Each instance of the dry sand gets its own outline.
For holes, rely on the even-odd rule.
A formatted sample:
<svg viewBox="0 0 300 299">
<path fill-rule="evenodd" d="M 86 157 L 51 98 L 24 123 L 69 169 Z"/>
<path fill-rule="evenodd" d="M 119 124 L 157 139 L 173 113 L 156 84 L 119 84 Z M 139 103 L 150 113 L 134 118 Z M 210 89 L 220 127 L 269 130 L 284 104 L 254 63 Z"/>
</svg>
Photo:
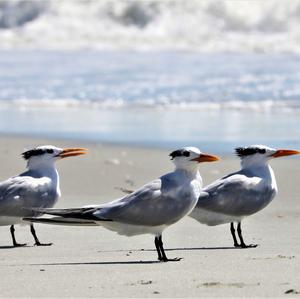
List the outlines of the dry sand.
<svg viewBox="0 0 300 299">
<path fill-rule="evenodd" d="M 260 247 L 248 249 L 233 249 L 228 225 L 213 227 L 206 227 L 187 217 L 164 232 L 164 242 L 168 257 L 184 257 L 180 262 L 158 263 L 152 235 L 146 235 L 129 238 L 115 234 L 100 227 L 72 227 L 36 225 L 37 233 L 41 241 L 55 243 L 50 247 L 35 247 L 28 226 L 16 226 L 16 237 L 19 242 L 27 242 L 29 246 L 22 248 L 12 248 L 9 227 L 0 227 L 0 297 L 196 297 L 300 297 L 300 240 L 299 236 L 300 218 L 300 178 L 299 171 L 300 161 L 297 157 L 271 161 L 275 171 L 279 188 L 279 195 L 267 208 L 243 222 L 245 240 L 249 243 L 258 243 Z M 116 187 L 135 188 L 173 169 L 168 157 L 168 151 L 106 145 L 86 144 L 71 141 L 67 142 L 17 137 L 9 137 L 1 136 L 0 141 L 0 154 L 1 160 L 0 179 L 3 180 L 22 171 L 25 167 L 19 153 L 25 148 L 40 144 L 54 144 L 58 146 L 87 146 L 90 150 L 90 155 L 58 161 L 58 165 L 61 181 L 62 197 L 56 207 L 75 207 L 87 204 L 100 203 L 123 195 Z M 226 173 L 235 170 L 239 164 L 237 158 L 229 157 L 218 163 L 201 165 L 201 172 L 206 184 Z"/>
</svg>

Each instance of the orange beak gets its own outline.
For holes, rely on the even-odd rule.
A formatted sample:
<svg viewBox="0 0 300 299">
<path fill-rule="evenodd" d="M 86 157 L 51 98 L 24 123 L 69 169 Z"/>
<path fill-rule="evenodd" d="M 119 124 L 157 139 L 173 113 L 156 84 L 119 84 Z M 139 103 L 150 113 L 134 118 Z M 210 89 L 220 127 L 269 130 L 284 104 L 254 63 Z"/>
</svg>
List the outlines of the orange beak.
<svg viewBox="0 0 300 299">
<path fill-rule="evenodd" d="M 207 154 L 201 153 L 198 157 L 191 160 L 192 161 L 197 161 L 198 163 L 205 162 L 212 162 L 220 160 L 220 158 L 216 156 Z"/>
<path fill-rule="evenodd" d="M 276 158 L 278 157 L 287 156 L 293 155 L 300 154 L 300 151 L 295 150 L 291 150 L 279 149 L 281 150 L 278 150 L 273 154 L 270 156 Z"/>
<path fill-rule="evenodd" d="M 69 157 L 82 155 L 87 154 L 87 149 L 83 148 L 66 148 L 57 156 L 63 159 L 64 158 Z"/>
</svg>

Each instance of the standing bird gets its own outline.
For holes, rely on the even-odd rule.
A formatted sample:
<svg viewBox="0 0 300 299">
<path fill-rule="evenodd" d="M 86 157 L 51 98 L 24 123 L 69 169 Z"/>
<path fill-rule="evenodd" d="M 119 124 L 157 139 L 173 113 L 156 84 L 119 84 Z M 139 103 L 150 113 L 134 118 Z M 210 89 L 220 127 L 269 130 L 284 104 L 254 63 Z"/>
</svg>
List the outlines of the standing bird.
<svg viewBox="0 0 300 299">
<path fill-rule="evenodd" d="M 35 211 L 58 216 L 51 218 L 31 218 L 23 219 L 34 222 L 69 225 L 99 225 L 123 235 L 130 236 L 142 234 L 151 234 L 155 236 L 154 242 L 158 255 L 158 260 L 165 262 L 170 261 L 176 261 L 181 259 L 168 259 L 163 248 L 162 237 L 162 232 L 169 226 L 177 222 L 192 211 L 196 204 L 202 188 L 202 180 L 199 171 L 199 162 L 219 161 L 219 157 L 201 153 L 200 150 L 194 147 L 186 147 L 175 151 L 170 154 L 171 158 L 175 165 L 175 170 L 145 185 L 136 191 L 120 199 L 107 203 L 96 206 L 87 206 L 82 208 L 68 209 L 35 209 Z"/>
<path fill-rule="evenodd" d="M 53 207 L 61 194 L 59 184 L 59 176 L 55 166 L 55 161 L 63 158 L 85 154 L 87 149 L 79 148 L 71 148 L 63 149 L 49 145 L 37 147 L 27 151 L 22 154 L 27 163 L 27 170 L 19 175 L 10 178 L 0 183 L 0 226 L 10 225 L 10 230 L 14 247 L 18 247 L 27 245 L 17 243 L 15 236 L 15 230 L 14 225 L 22 222 L 23 217 L 37 216 L 41 214 L 27 210 L 30 208 L 42 208 Z M 30 229 L 35 241 L 35 245 L 40 246 L 45 246 L 50 245 L 53 243 L 42 244 L 37 237 L 33 224 L 31 222 Z"/>
<path fill-rule="evenodd" d="M 195 208 L 189 216 L 204 224 L 211 226 L 230 223 L 230 229 L 233 239 L 235 247 L 247 248 L 248 247 L 255 247 L 258 245 L 246 245 L 243 239 L 241 227 L 241 222 L 244 218 L 253 214 L 265 208 L 273 199 L 277 193 L 277 186 L 273 170 L 268 163 L 270 159 L 285 156 L 300 154 L 300 151 L 290 150 L 278 150 L 262 145 L 254 145 L 247 147 L 240 147 L 235 149 L 236 153 L 241 159 L 241 170 L 230 174 L 212 183 L 203 189 Z M 234 222 L 237 222 L 237 231 L 240 243 L 237 240 L 235 233 Z"/>
</svg>

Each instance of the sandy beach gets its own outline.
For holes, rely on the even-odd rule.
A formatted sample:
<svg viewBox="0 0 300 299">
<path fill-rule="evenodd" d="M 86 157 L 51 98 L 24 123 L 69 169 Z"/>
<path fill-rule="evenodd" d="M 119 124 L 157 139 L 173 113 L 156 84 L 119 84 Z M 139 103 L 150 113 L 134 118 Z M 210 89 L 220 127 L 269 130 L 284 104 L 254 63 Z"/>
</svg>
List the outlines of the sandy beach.
<svg viewBox="0 0 300 299">
<path fill-rule="evenodd" d="M 21 248 L 12 248 L 9 227 L 0 226 L 0 297 L 145 297 L 157 298 L 164 297 L 289 297 L 300 296 L 300 284 L 299 280 L 300 266 L 300 248 L 299 227 L 300 223 L 299 180 L 300 158 L 287 158 L 271 161 L 276 176 L 279 190 L 278 196 L 267 208 L 243 222 L 244 235 L 246 243 L 259 243 L 258 248 L 238 249 L 233 248 L 228 225 L 209 227 L 201 225 L 188 216 L 165 231 L 163 237 L 166 250 L 169 257 L 182 257 L 181 262 L 158 263 L 153 238 L 149 235 L 127 238 L 98 227 L 72 227 L 36 225 L 36 231 L 41 241 L 55 243 L 49 247 L 35 247 L 28 226 L 16 226 L 16 237 L 19 242 L 27 242 L 28 246 Z M 118 145 L 107 145 L 69 141 L 2 136 L 0 140 L 0 152 L 1 160 L 0 177 L 1 181 L 24 170 L 25 162 L 20 155 L 24 149 L 41 144 L 51 144 L 62 147 L 77 146 L 89 148 L 89 155 L 64 160 L 57 163 L 60 176 L 62 196 L 56 207 L 73 207 L 110 201 L 123 195 L 117 187 L 137 188 L 147 182 L 171 170 L 173 166 L 168 157 L 169 151 L 143 148 L 134 148 Z M 240 160 L 232 155 L 217 163 L 201 164 L 201 173 L 205 184 L 229 172 L 236 170 Z"/>
</svg>

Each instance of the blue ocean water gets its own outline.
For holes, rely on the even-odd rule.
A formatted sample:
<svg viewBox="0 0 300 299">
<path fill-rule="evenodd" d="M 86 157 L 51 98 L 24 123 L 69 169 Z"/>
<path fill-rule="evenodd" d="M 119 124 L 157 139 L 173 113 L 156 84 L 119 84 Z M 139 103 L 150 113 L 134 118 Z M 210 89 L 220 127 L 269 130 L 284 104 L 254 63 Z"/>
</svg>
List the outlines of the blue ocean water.
<svg viewBox="0 0 300 299">
<path fill-rule="evenodd" d="M 234 146 L 252 144 L 265 144 L 278 147 L 300 148 L 300 56 L 295 54 L 210 54 L 188 51 L 93 51 L 89 50 L 67 51 L 36 51 L 1 50 L 0 55 L 0 133 L 9 133 L 67 138 L 75 138 L 100 142 L 122 143 L 158 147 L 174 147 L 184 145 L 194 145 L 217 152 L 230 152 Z"/>
</svg>

